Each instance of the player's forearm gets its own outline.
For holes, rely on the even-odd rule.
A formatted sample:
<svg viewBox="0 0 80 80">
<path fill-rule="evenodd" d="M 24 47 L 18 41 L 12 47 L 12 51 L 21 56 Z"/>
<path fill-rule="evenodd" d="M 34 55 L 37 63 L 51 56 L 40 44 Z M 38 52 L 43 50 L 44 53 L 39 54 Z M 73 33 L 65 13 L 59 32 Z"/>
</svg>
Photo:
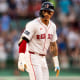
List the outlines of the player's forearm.
<svg viewBox="0 0 80 80">
<path fill-rule="evenodd" d="M 57 43 L 55 42 L 51 42 L 50 45 L 50 51 L 52 56 L 58 56 L 58 50 Z"/>
<path fill-rule="evenodd" d="M 24 40 L 23 39 L 19 46 L 19 53 L 25 53 L 26 49 L 26 44 L 28 43 Z"/>
<path fill-rule="evenodd" d="M 58 54 L 58 50 L 57 43 L 55 42 L 51 42 L 51 46 L 50 44 L 51 48 L 50 46 L 51 50 L 51 53 L 54 64 L 55 67 L 59 67 Z"/>
<path fill-rule="evenodd" d="M 25 61 L 25 57 L 26 45 L 27 44 L 26 40 L 22 40 L 19 45 L 19 54 L 18 65 L 18 69 L 22 71 L 24 71 L 25 66 L 23 66 L 27 63 Z"/>
</svg>

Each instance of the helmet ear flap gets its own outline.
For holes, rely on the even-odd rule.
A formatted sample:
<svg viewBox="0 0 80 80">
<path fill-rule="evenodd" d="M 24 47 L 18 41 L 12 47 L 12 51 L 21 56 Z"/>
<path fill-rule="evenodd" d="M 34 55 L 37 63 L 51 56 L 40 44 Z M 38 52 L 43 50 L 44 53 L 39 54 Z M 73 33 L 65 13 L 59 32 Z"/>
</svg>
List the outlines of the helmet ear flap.
<svg viewBox="0 0 80 80">
<path fill-rule="evenodd" d="M 41 16 L 42 15 L 42 11 L 40 9 L 39 15 Z"/>
<path fill-rule="evenodd" d="M 40 17 L 42 17 L 43 19 L 44 15 L 42 14 L 42 10 L 41 9 L 39 13 Z"/>
</svg>

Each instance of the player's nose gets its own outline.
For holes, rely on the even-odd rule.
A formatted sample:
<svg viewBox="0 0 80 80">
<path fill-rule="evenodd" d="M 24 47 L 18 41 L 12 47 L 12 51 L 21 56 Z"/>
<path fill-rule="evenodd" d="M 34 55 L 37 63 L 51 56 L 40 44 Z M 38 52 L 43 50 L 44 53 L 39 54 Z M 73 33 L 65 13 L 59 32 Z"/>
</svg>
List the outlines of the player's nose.
<svg viewBox="0 0 80 80">
<path fill-rule="evenodd" d="M 45 11 L 44 16 L 48 16 L 50 15 L 46 12 Z"/>
<path fill-rule="evenodd" d="M 43 13 L 46 15 L 48 15 L 48 12 Z"/>
</svg>

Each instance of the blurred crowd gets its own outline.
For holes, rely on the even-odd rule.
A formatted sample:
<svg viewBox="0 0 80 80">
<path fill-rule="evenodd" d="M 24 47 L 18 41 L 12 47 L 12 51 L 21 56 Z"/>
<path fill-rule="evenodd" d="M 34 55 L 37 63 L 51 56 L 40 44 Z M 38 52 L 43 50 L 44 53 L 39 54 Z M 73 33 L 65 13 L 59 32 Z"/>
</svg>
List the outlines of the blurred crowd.
<svg viewBox="0 0 80 80">
<path fill-rule="evenodd" d="M 18 56 L 18 41 L 20 36 L 24 29 L 26 23 L 31 20 L 39 16 L 39 12 L 41 7 L 41 0 L 0 0 L 0 69 L 3 69 L 7 67 L 6 63 L 8 63 L 8 68 L 10 65 L 10 68 L 13 63 L 14 65 L 14 67 L 16 67 Z M 56 24 L 57 28 L 58 39 L 57 43 L 58 42 L 59 55 L 60 65 L 62 69 L 65 69 L 70 67 L 70 66 L 78 68 L 79 67 L 80 69 L 80 0 L 48 0 L 53 3 L 55 7 L 55 13 L 53 17 L 52 16 L 52 21 Z M 49 58 L 49 56 L 46 57 Z M 11 61 L 12 59 L 12 63 Z"/>
</svg>

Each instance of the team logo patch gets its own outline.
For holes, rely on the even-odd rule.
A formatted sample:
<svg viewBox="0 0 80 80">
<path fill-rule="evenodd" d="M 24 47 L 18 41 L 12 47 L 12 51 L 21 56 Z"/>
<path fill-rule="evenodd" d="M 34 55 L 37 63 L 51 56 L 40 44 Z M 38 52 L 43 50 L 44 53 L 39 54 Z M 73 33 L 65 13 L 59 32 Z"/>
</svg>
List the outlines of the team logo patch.
<svg viewBox="0 0 80 80">
<path fill-rule="evenodd" d="M 24 31 L 25 34 L 28 35 L 31 33 L 28 31 Z"/>
</svg>

